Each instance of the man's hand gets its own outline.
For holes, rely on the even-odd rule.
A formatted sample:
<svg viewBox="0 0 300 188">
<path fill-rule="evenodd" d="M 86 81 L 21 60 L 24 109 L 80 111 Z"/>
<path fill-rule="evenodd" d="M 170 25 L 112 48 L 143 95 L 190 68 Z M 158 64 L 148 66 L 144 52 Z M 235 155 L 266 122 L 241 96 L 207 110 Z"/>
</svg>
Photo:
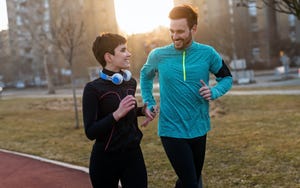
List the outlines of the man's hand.
<svg viewBox="0 0 300 188">
<path fill-rule="evenodd" d="M 200 80 L 200 82 L 202 86 L 199 90 L 199 93 L 205 100 L 210 101 L 211 99 L 211 91 L 210 89 L 203 80 Z"/>
<path fill-rule="evenodd" d="M 146 117 L 146 119 L 141 125 L 142 127 L 146 127 L 149 123 L 151 121 L 154 119 L 157 113 L 157 108 L 155 105 L 152 110 L 149 110 L 147 106 L 149 105 L 146 103 L 145 103 L 143 107 L 143 111 Z"/>
</svg>

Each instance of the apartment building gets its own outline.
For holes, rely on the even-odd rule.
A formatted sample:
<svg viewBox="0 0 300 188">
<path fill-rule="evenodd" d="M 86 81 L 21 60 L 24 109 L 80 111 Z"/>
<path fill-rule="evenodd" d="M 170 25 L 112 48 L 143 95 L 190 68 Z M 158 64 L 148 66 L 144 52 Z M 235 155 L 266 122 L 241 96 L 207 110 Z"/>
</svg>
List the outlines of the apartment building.
<svg viewBox="0 0 300 188">
<path fill-rule="evenodd" d="M 114 10 L 114 2 L 110 0 L 91 0 L 87 1 L 81 0 L 42 0 L 38 1 L 34 0 L 6 0 L 7 5 L 9 33 L 9 40 L 11 55 L 11 61 L 14 65 L 16 73 L 13 82 L 23 82 L 27 84 L 37 85 L 46 80 L 45 75 L 45 63 L 46 61 L 49 73 L 53 75 L 54 81 L 59 84 L 64 75 L 61 74 L 68 73 L 69 67 L 65 60 L 56 48 L 56 46 L 51 44 L 53 24 L 58 23 L 67 16 L 72 16 L 73 22 L 79 25 L 83 22 L 84 28 L 83 39 L 84 43 L 80 48 L 74 60 L 78 67 L 84 67 L 95 64 L 95 61 L 90 52 L 91 44 L 97 35 L 102 32 L 117 32 L 118 30 Z M 74 74 L 85 74 L 81 68 Z"/>
<path fill-rule="evenodd" d="M 16 82 L 34 81 L 34 79 L 41 79 L 41 75 L 43 71 L 43 68 L 40 62 L 43 62 L 40 49 L 33 40 L 33 36 L 34 37 L 43 33 L 43 29 L 49 28 L 49 5 L 47 1 L 40 1 L 36 2 L 23 0 L 11 0 L 7 2 L 9 34 L 9 40 L 11 55 L 11 61 L 15 67 L 15 80 L 12 80 Z M 37 11 L 41 7 L 41 11 L 37 14 L 32 14 Z"/>
</svg>

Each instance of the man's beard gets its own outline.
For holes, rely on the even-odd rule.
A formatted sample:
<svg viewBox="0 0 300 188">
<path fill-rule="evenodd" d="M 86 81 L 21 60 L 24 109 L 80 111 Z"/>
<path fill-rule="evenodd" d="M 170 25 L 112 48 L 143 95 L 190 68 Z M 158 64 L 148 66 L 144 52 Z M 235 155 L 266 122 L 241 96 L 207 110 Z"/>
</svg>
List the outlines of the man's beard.
<svg viewBox="0 0 300 188">
<path fill-rule="evenodd" d="M 181 50 L 185 49 L 186 48 L 191 44 L 192 38 L 191 36 L 189 39 L 190 40 L 185 41 L 184 39 L 179 39 L 175 41 L 173 39 L 174 46 L 176 49 Z M 175 42 L 177 41 L 182 41 L 182 46 L 180 47 L 176 47 Z"/>
</svg>

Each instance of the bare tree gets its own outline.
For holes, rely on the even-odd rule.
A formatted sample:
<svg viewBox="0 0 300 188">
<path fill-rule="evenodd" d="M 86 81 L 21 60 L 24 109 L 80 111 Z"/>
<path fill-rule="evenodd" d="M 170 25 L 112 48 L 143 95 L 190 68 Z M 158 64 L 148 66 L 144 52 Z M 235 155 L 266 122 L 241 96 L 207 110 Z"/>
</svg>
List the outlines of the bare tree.
<svg viewBox="0 0 300 188">
<path fill-rule="evenodd" d="M 48 94 L 55 94 L 55 90 L 51 74 L 50 74 L 47 61 L 50 48 L 49 39 L 46 35 L 40 35 L 39 37 L 40 39 L 38 44 L 40 44 L 40 46 L 43 52 L 43 61 L 45 76 L 47 79 Z"/>
<path fill-rule="evenodd" d="M 267 6 L 278 12 L 284 13 L 287 14 L 292 14 L 297 17 L 298 20 L 300 20 L 300 0 L 262 0 L 264 6 Z M 254 1 L 252 0 L 235 0 L 237 6 L 249 7 L 249 3 Z M 257 6 L 257 8 L 262 8 L 264 7 Z"/>
<path fill-rule="evenodd" d="M 60 51 L 64 58 L 68 63 L 70 67 L 71 71 L 71 82 L 73 95 L 76 123 L 75 128 L 79 128 L 78 110 L 76 92 L 76 85 L 74 77 L 74 72 L 73 59 L 76 54 L 76 50 L 83 44 L 83 37 L 84 27 L 83 21 L 75 21 L 73 16 L 72 16 L 70 12 L 67 12 L 67 14 L 52 22 L 52 26 L 51 27 L 54 43 L 54 44 L 58 49 Z"/>
</svg>

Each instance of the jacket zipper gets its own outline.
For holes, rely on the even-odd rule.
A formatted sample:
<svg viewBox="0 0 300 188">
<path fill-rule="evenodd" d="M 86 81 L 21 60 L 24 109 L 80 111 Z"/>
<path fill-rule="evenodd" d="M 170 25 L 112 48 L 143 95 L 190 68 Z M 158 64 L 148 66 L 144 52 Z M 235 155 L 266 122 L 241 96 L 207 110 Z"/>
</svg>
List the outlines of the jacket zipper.
<svg viewBox="0 0 300 188">
<path fill-rule="evenodd" d="M 183 80 L 186 81 L 186 73 L 185 62 L 186 52 L 184 49 L 183 54 L 182 61 L 183 75 Z"/>
</svg>

